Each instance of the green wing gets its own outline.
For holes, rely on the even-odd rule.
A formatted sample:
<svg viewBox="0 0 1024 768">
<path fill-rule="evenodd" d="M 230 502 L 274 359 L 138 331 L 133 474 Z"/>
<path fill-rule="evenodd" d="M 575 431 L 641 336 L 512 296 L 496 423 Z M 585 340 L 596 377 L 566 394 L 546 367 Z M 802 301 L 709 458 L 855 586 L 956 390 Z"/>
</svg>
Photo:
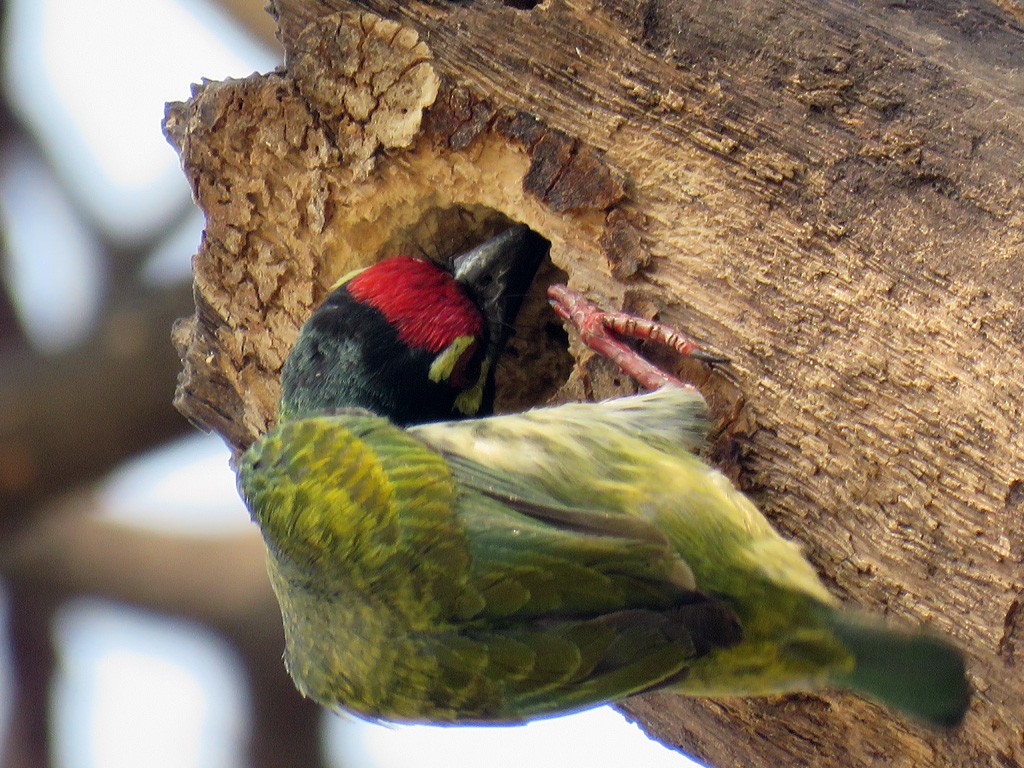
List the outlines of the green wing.
<svg viewBox="0 0 1024 768">
<path fill-rule="evenodd" d="M 241 460 L 238 484 L 268 544 L 272 575 L 284 615 L 289 669 L 301 690 L 326 705 L 391 720 L 509 722 L 586 707 L 661 685 L 679 675 L 694 657 L 739 638 L 738 625 L 732 611 L 694 589 L 692 574 L 655 526 L 608 510 L 559 502 L 539 484 L 493 473 L 470 458 L 443 455 L 385 420 L 360 413 L 342 413 L 284 423 L 253 446 Z"/>
<path fill-rule="evenodd" d="M 604 438 L 616 436 L 640 439 L 650 448 L 675 456 L 688 454 L 704 445 L 707 428 L 707 405 L 699 391 L 675 387 L 664 387 L 658 390 L 640 395 L 616 398 L 598 403 L 570 403 L 558 406 L 539 408 L 522 413 L 469 420 L 418 425 L 408 430 L 436 449 L 473 458 L 487 465 L 492 458 L 504 463 L 514 461 L 528 469 L 538 450 L 546 454 L 553 448 L 565 458 L 581 456 L 574 444 L 581 442 L 591 451 L 590 441 L 597 436 Z M 553 457 L 544 455 L 546 461 Z"/>
<path fill-rule="evenodd" d="M 489 468 L 495 474 L 520 487 L 526 484 L 541 488 L 551 496 L 577 505 L 626 515 L 626 509 L 642 507 L 652 491 L 659 495 L 667 488 L 668 477 L 657 487 L 649 488 L 651 475 L 670 465 L 670 472 L 677 475 L 684 469 L 694 473 L 706 473 L 707 467 L 692 451 L 704 443 L 706 403 L 697 391 L 668 386 L 654 392 L 597 403 L 573 403 L 515 414 L 464 421 L 419 425 L 408 431 L 451 460 L 462 456 Z"/>
<path fill-rule="evenodd" d="M 239 489 L 262 532 L 274 564 L 285 579 L 330 593 L 344 591 L 400 607 L 407 622 L 426 625 L 454 612 L 468 567 L 468 543 L 455 515 L 455 486 L 444 460 L 386 420 L 357 409 L 284 422 L 255 443 L 241 458 L 238 474 Z"/>
<path fill-rule="evenodd" d="M 737 643 L 742 635 L 734 612 L 718 600 L 694 589 L 692 573 L 656 528 L 645 521 L 604 510 L 573 507 L 551 498 L 543 489 L 500 476 L 465 457 L 447 457 L 460 493 L 459 518 L 470 539 L 470 587 L 480 598 L 473 615 L 464 618 L 455 642 L 466 658 L 475 658 L 483 675 L 501 685 L 501 706 L 484 719 L 510 721 L 577 709 L 655 688 L 682 674 L 692 660 L 713 649 Z"/>
<path fill-rule="evenodd" d="M 444 454 L 460 492 L 459 516 L 470 537 L 472 583 L 482 598 L 477 621 L 470 619 L 462 635 L 485 642 L 492 658 L 501 655 L 505 668 L 521 670 L 505 678 L 511 718 L 560 711 L 651 689 L 681 674 L 692 660 L 713 648 L 737 643 L 742 633 L 732 609 L 696 588 L 690 568 L 655 523 L 626 510 L 636 507 L 635 461 L 644 457 L 628 455 L 630 445 L 702 465 L 690 452 L 703 440 L 705 405 L 699 393 L 680 389 L 667 390 L 601 404 L 569 405 L 532 411 L 527 414 L 414 427 L 409 432 Z M 530 643 L 545 643 L 545 650 L 533 649 L 546 665 L 542 673 L 530 670 Z"/>
</svg>

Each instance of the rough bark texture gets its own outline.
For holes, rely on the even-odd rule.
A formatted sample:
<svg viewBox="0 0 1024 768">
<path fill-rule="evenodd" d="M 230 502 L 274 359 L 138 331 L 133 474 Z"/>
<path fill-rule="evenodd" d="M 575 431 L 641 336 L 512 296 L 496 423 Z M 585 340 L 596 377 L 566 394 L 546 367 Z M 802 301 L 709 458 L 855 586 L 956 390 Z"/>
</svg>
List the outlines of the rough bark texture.
<svg viewBox="0 0 1024 768">
<path fill-rule="evenodd" d="M 189 103 L 170 106 L 166 125 L 209 223 L 196 264 L 197 314 L 176 333 L 186 361 L 177 404 L 192 417 L 242 448 L 273 420 L 279 368 L 299 325 L 328 286 L 347 269 L 411 247 L 431 253 L 451 239 L 472 239 L 504 217 L 527 223 L 552 242 L 550 277 L 556 268 L 604 304 L 662 317 L 729 353 L 744 401 L 742 479 L 780 530 L 800 541 L 838 597 L 951 633 L 966 647 L 977 696 L 962 730 L 933 734 L 850 695 L 711 702 L 656 694 L 627 705 L 652 733 L 715 765 L 1017 765 L 1024 761 L 1024 436 L 1022 432 L 1024 296 L 1024 36 L 1017 3 L 800 1 L 698 2 L 677 0 L 419 3 L 275 0 L 287 65 L 276 74 L 201 86 Z M 601 363 L 581 366 L 566 388 L 564 345 L 535 288 L 499 390 L 506 407 L 575 394 L 609 395 L 620 385 Z M 723 412 L 739 400 L 730 382 L 716 376 L 708 382 Z"/>
</svg>

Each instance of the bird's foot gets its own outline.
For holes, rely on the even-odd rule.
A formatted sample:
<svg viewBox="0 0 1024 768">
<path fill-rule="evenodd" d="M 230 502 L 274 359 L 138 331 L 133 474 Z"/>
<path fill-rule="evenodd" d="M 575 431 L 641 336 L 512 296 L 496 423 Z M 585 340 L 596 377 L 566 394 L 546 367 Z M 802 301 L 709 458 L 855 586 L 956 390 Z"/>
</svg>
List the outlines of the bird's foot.
<svg viewBox="0 0 1024 768">
<path fill-rule="evenodd" d="M 548 289 L 549 302 L 557 315 L 575 327 L 585 345 L 609 359 L 646 389 L 652 390 L 668 385 L 688 388 L 692 386 L 665 372 L 647 360 L 620 339 L 625 338 L 656 342 L 671 348 L 683 356 L 691 357 L 711 365 L 728 363 L 727 358 L 706 351 L 695 341 L 684 334 L 663 324 L 621 312 L 608 312 L 601 310 L 579 293 L 559 284 L 553 284 Z"/>
</svg>

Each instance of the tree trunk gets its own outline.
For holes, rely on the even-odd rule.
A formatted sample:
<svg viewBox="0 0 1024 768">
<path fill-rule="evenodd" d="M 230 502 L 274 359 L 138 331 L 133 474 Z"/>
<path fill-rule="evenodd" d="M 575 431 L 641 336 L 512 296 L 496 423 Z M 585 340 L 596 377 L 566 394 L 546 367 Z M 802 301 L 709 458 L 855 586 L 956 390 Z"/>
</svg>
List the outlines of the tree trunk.
<svg viewBox="0 0 1024 768">
<path fill-rule="evenodd" d="M 728 419 L 726 433 L 740 442 L 740 480 L 783 533 L 799 540 L 837 597 L 950 633 L 966 648 L 976 695 L 965 725 L 954 734 L 934 734 L 851 695 L 805 695 L 756 700 L 707 701 L 652 694 L 626 706 L 653 734 L 714 765 L 1014 765 L 1024 762 L 1024 608 L 1023 310 L 1024 30 L 1012 13 L 980 0 L 890 3 L 814 0 L 717 3 L 675 0 L 422 3 L 275 0 L 287 67 L 272 74 L 199 87 L 190 103 L 170 105 L 166 126 L 209 222 L 196 265 L 197 314 L 176 334 L 186 362 L 178 406 L 241 449 L 273 421 L 279 368 L 299 326 L 331 283 L 348 269 L 412 247 L 430 252 L 504 218 L 525 222 L 550 240 L 552 268 L 607 306 L 653 315 L 703 338 L 732 358 L 734 382 L 716 375 L 705 383 L 721 413 L 743 399 L 741 419 Z M 535 284 L 509 364 L 502 371 L 499 403 L 509 408 L 575 393 L 611 395 L 617 384 L 602 363 L 579 366 L 566 387 L 565 344 L 544 312 L 543 287 Z"/>
</svg>

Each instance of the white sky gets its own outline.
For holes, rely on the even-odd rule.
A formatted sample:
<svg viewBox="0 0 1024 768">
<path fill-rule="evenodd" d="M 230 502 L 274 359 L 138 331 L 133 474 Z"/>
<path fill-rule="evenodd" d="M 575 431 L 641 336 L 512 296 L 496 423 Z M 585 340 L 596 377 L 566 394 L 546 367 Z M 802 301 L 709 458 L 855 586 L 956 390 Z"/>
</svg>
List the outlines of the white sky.
<svg viewBox="0 0 1024 768">
<path fill-rule="evenodd" d="M 9 31 L 4 45 L 5 84 L 18 108 L 44 142 L 65 183 L 108 232 L 124 239 L 136 238 L 173 219 L 190 195 L 177 159 L 159 129 L 166 101 L 187 99 L 191 83 L 207 78 L 239 77 L 277 65 L 275 55 L 250 41 L 207 3 L 160 0 L 13 0 L 9 6 Z"/>
</svg>

